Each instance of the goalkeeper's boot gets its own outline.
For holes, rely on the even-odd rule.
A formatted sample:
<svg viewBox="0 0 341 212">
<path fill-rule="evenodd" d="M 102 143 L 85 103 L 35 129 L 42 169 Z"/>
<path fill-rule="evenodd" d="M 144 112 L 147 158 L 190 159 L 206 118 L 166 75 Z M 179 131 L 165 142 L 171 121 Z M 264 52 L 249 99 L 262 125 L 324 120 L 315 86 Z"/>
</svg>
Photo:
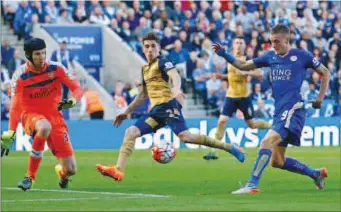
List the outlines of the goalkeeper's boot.
<svg viewBox="0 0 341 212">
<path fill-rule="evenodd" d="M 255 194 L 260 193 L 260 191 L 257 187 L 252 184 L 249 183 L 239 189 L 235 191 L 232 192 L 232 194 Z"/>
<path fill-rule="evenodd" d="M 245 161 L 246 157 L 246 155 L 243 149 L 241 148 L 236 144 L 232 144 L 232 145 L 229 151 L 232 155 L 236 157 L 238 161 L 243 163 Z"/>
<path fill-rule="evenodd" d="M 68 188 L 69 179 L 68 176 L 62 174 L 62 169 L 63 169 L 61 164 L 59 164 L 55 166 L 55 170 L 57 175 L 59 176 L 57 177 L 61 180 L 59 182 L 59 186 L 64 189 L 64 188 Z"/>
<path fill-rule="evenodd" d="M 19 182 L 17 187 L 23 190 L 24 191 L 31 189 L 32 186 L 34 182 L 33 178 L 29 176 L 26 176 L 23 180 Z"/>
<path fill-rule="evenodd" d="M 317 176 L 314 180 L 314 182 L 316 186 L 317 189 L 320 190 L 324 189 L 325 185 L 325 178 L 327 178 L 328 174 L 327 169 L 324 167 L 318 170 L 316 170 L 317 172 Z"/>
<path fill-rule="evenodd" d="M 216 154 L 214 152 L 210 152 L 202 157 L 204 158 L 202 159 L 209 160 L 217 160 L 218 159 L 218 155 L 217 157 Z"/>
<path fill-rule="evenodd" d="M 124 173 L 121 171 L 115 166 L 106 166 L 99 164 L 97 164 L 96 167 L 97 171 L 101 173 L 104 177 L 105 176 L 112 178 L 116 181 L 122 181 L 124 177 Z"/>
</svg>

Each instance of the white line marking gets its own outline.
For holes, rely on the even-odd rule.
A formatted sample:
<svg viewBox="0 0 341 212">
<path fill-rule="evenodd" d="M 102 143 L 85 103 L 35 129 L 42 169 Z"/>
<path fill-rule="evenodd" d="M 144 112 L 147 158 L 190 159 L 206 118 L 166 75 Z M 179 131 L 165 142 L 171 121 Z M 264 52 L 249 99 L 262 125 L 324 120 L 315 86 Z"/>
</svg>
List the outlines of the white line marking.
<svg viewBox="0 0 341 212">
<path fill-rule="evenodd" d="M 1 200 L 2 203 L 21 202 L 38 202 L 55 201 L 73 201 L 82 200 L 86 200 L 101 199 L 98 197 L 93 197 L 91 198 L 70 198 L 54 199 L 34 199 L 18 200 Z"/>
<path fill-rule="evenodd" d="M 63 190 L 45 189 L 31 189 L 30 192 L 38 191 L 45 192 L 51 192 L 70 193 L 89 194 L 100 194 L 104 195 L 123 196 L 137 197 L 144 198 L 168 198 L 171 196 L 165 195 L 150 194 L 134 193 L 130 193 L 112 192 L 99 192 L 93 191 L 95 192 L 87 191 L 68 190 Z M 20 190 L 19 188 L 9 187 L 4 187 L 1 189 L 8 190 Z"/>
</svg>

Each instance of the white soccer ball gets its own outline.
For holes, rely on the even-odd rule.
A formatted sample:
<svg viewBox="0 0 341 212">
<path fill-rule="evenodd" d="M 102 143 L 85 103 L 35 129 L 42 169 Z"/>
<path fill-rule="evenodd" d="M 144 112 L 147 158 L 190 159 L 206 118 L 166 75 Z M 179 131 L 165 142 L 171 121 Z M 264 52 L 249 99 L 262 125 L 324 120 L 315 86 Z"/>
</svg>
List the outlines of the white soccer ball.
<svg viewBox="0 0 341 212">
<path fill-rule="evenodd" d="M 164 164 L 168 163 L 172 161 L 176 155 L 176 150 L 173 144 L 174 143 L 172 143 L 168 141 L 163 141 L 154 145 L 154 146 L 152 149 L 152 153 L 153 159 L 159 163 Z"/>
</svg>

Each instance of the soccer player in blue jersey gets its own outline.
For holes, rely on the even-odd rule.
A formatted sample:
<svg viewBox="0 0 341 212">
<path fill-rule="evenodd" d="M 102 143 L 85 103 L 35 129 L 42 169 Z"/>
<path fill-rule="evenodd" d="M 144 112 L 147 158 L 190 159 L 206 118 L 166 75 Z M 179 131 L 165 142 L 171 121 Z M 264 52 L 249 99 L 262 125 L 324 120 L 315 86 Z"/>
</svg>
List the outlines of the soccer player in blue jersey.
<svg viewBox="0 0 341 212">
<path fill-rule="evenodd" d="M 146 98 L 149 98 L 152 106 L 152 108 L 150 112 L 137 120 L 137 122 L 126 130 L 124 140 L 120 150 L 116 166 L 107 166 L 99 164 L 96 165 L 97 170 L 103 175 L 119 181 L 123 180 L 128 159 L 132 154 L 135 144 L 135 140 L 140 136 L 151 133 L 167 125 L 168 125 L 179 138 L 182 142 L 208 146 L 224 150 L 230 153 L 236 157 L 239 162 L 244 162 L 245 158 L 245 153 L 235 144 L 229 144 L 209 137 L 205 135 L 193 134 L 188 129 L 181 111 L 184 93 L 181 90 L 181 79 L 177 71 L 171 61 L 164 56 L 160 54 L 160 44 L 159 39 L 154 33 L 150 33 L 142 38 L 143 51 L 147 59 L 148 63 L 144 65 L 141 70 L 143 90 L 137 96 L 124 113 L 117 116 L 114 121 L 114 125 L 119 126 L 135 108 L 143 103 Z"/>
<path fill-rule="evenodd" d="M 244 61 L 237 59 L 229 53 L 222 50 L 219 44 L 214 44 L 213 49 L 218 55 L 222 56 L 231 64 L 237 68 L 244 71 L 248 71 L 256 68 L 267 67 L 271 68 L 270 78 L 272 83 L 273 96 L 275 100 L 275 111 L 272 127 L 265 136 L 262 141 L 259 152 L 247 184 L 238 190 L 231 193 L 234 194 L 242 194 L 259 193 L 258 185 L 263 172 L 271 160 L 271 166 L 292 172 L 308 176 L 313 179 L 318 189 L 323 189 L 325 186 L 325 179 L 327 176 L 327 168 L 314 169 L 303 163 L 293 158 L 285 157 L 286 148 L 288 144 L 299 146 L 301 133 L 305 122 L 305 112 L 304 105 L 300 93 L 300 89 L 308 68 L 312 68 L 323 77 L 319 94 L 316 99 L 312 104 L 313 108 L 320 108 L 329 84 L 330 74 L 327 68 L 314 58 L 312 54 L 302 49 L 290 48 L 290 31 L 288 27 L 281 24 L 272 27 L 270 39 L 274 50 L 268 51 L 261 56 L 248 61 Z"/>
</svg>

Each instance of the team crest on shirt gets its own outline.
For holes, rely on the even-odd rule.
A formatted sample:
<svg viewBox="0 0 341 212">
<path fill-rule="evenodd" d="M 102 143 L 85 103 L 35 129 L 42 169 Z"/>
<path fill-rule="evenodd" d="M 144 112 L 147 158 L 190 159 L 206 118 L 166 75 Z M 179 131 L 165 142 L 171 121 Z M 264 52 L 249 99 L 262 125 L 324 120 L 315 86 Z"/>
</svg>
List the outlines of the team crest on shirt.
<svg viewBox="0 0 341 212">
<path fill-rule="evenodd" d="M 297 56 L 294 55 L 290 57 L 290 60 L 293 62 L 297 60 Z"/>
</svg>

